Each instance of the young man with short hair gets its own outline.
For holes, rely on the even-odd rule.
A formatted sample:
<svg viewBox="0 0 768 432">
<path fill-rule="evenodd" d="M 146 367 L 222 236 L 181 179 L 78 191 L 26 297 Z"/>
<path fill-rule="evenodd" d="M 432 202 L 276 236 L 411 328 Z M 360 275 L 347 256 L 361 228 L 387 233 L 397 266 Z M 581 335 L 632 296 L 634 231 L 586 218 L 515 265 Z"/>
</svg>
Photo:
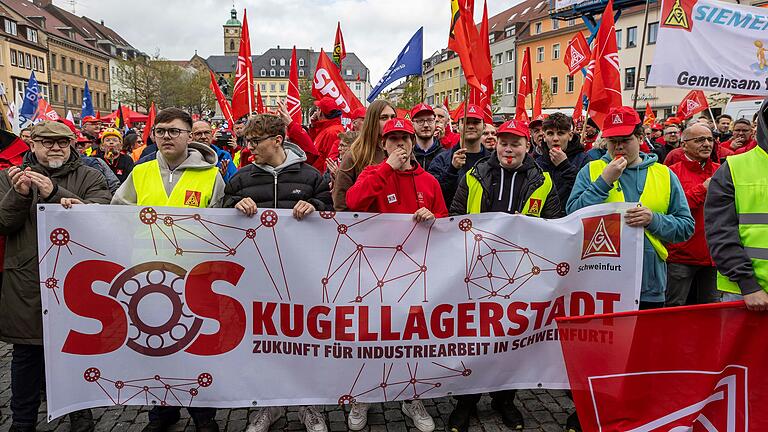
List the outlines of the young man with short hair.
<svg viewBox="0 0 768 432">
<path fill-rule="evenodd" d="M 543 170 L 551 175 L 561 202 L 567 202 L 569 196 L 578 172 L 588 161 L 588 157 L 581 144 L 578 136 L 573 133 L 573 123 L 571 118 L 563 113 L 558 112 L 551 115 L 543 121 L 542 128 L 544 135 L 544 143 L 542 147 L 542 154 L 536 157 L 536 161 Z"/>
<path fill-rule="evenodd" d="M 428 170 L 432 161 L 443 149 L 439 138 L 435 136 L 435 130 L 437 121 L 433 108 L 426 104 L 420 103 L 415 106 L 411 109 L 410 116 L 415 129 L 415 138 L 416 140 L 413 152 L 414 156 L 423 169 Z"/>
<path fill-rule="evenodd" d="M 722 114 L 716 117 L 715 131 L 714 129 L 713 133 L 718 145 L 731 139 L 732 135 L 730 128 L 733 119 L 730 115 L 726 114 Z"/>
<path fill-rule="evenodd" d="M 497 129 L 495 125 L 486 122 L 482 135 L 482 143 L 485 148 L 489 151 L 494 151 L 496 147 L 497 141 Z"/>
</svg>

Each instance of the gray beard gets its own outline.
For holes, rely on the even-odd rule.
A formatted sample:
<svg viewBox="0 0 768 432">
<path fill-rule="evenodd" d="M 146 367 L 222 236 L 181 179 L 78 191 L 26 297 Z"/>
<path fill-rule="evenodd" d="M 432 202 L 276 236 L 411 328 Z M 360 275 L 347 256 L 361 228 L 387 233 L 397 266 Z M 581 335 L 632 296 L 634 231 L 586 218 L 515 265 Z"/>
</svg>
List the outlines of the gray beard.
<svg viewBox="0 0 768 432">
<path fill-rule="evenodd" d="M 64 163 L 64 161 L 62 160 L 49 160 L 48 163 L 48 167 L 52 169 L 57 169 L 62 167 Z"/>
</svg>

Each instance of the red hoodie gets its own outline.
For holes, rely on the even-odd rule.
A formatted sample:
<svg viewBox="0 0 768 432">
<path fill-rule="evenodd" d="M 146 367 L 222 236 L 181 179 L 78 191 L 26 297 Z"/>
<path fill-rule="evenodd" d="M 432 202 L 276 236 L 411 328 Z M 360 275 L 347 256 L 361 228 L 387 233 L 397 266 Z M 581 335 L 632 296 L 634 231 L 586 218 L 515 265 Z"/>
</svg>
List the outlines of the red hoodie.
<svg viewBox="0 0 768 432">
<path fill-rule="evenodd" d="M 699 162 L 691 160 L 685 155 L 684 159 L 670 166 L 670 170 L 676 174 L 682 186 L 693 217 L 695 221 L 695 228 L 693 236 L 685 242 L 667 245 L 669 253 L 668 262 L 691 265 L 708 266 L 714 266 L 705 237 L 704 224 L 704 207 L 707 191 L 702 182 L 711 177 L 720 165 L 708 160 L 703 167 Z"/>
<path fill-rule="evenodd" d="M 437 218 L 446 217 L 448 213 L 439 183 L 432 175 L 428 173 L 416 162 L 412 162 L 415 167 L 407 171 L 396 171 L 385 161 L 380 164 L 366 167 L 361 173 L 352 187 L 347 191 L 346 202 L 349 210 L 356 211 L 378 213 L 415 213 L 419 208 L 424 207 L 431 211 Z"/>
<path fill-rule="evenodd" d="M 338 146 L 340 139 L 337 135 L 345 131 L 341 123 L 341 117 L 332 119 L 322 120 L 315 121 L 310 130 L 310 135 L 313 139 L 318 151 L 317 159 L 311 164 L 322 173 L 326 171 L 326 162 L 329 158 L 334 160 L 338 159 Z"/>
<path fill-rule="evenodd" d="M 727 141 L 720 144 L 720 146 L 729 150 L 733 151 L 733 154 L 739 154 L 744 153 L 752 149 L 758 145 L 755 139 L 750 139 L 747 144 L 735 150 L 732 149 L 731 146 L 733 139 Z"/>
</svg>

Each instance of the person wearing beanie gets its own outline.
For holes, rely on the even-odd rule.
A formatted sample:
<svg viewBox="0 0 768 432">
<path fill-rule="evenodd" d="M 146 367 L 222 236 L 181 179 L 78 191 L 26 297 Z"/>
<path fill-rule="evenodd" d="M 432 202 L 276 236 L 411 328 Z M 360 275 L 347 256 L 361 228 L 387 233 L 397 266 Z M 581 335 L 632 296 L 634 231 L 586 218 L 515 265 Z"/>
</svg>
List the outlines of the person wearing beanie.
<svg viewBox="0 0 768 432">
<path fill-rule="evenodd" d="M 103 159 L 118 179 L 121 185 L 126 180 L 133 169 L 134 163 L 132 158 L 121 151 L 123 146 L 123 137 L 119 130 L 112 128 L 107 128 L 102 131 L 100 137 L 101 143 L 98 150 L 94 156 Z"/>
</svg>

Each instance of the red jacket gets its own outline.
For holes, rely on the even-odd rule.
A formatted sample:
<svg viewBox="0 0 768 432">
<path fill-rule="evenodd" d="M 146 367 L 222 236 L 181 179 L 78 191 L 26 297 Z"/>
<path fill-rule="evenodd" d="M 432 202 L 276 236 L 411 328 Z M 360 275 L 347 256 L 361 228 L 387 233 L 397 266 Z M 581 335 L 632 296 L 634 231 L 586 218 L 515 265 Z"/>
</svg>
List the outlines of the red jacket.
<svg viewBox="0 0 768 432">
<path fill-rule="evenodd" d="M 731 143 L 733 139 L 727 141 L 720 144 L 721 147 L 731 150 L 735 154 L 739 154 L 744 153 L 752 149 L 758 145 L 755 139 L 751 139 L 747 144 L 738 149 L 734 150 L 731 147 Z"/>
<path fill-rule="evenodd" d="M 326 171 L 326 162 L 329 158 L 334 160 L 338 160 L 338 146 L 340 139 L 337 135 L 345 131 L 341 123 L 341 117 L 332 119 L 322 120 L 315 121 L 310 130 L 310 136 L 314 138 L 314 142 L 318 152 L 317 159 L 311 164 L 322 173 Z"/>
<path fill-rule="evenodd" d="M 446 149 L 451 149 L 457 144 L 458 144 L 461 138 L 461 134 L 454 132 L 446 132 L 445 136 L 440 140 L 442 147 Z"/>
<path fill-rule="evenodd" d="M 12 141 L 4 148 L 0 152 L 0 170 L 4 170 L 12 166 L 19 166 L 23 161 L 23 156 L 29 149 L 28 145 L 25 142 L 18 138 L 9 137 Z M 0 272 L 2 272 L 3 268 L 5 245 L 5 237 L 0 235 Z"/>
<path fill-rule="evenodd" d="M 703 167 L 699 162 L 690 160 L 683 155 L 684 159 L 670 166 L 670 170 L 676 174 L 682 186 L 693 217 L 695 221 L 695 228 L 693 236 L 685 242 L 667 245 L 669 256 L 667 262 L 692 265 L 707 266 L 713 266 L 714 264 L 710 255 L 708 246 L 706 242 L 704 228 L 704 207 L 707 191 L 702 182 L 711 177 L 720 165 L 708 160 Z"/>
<path fill-rule="evenodd" d="M 431 211 L 437 218 L 446 217 L 448 213 L 439 183 L 432 175 L 428 173 L 416 162 L 412 162 L 415 167 L 407 171 L 396 171 L 385 161 L 377 165 L 368 166 L 363 170 L 354 184 L 346 193 L 346 202 L 349 210 L 356 211 L 378 213 L 415 213 L 419 208 L 424 207 Z"/>
<path fill-rule="evenodd" d="M 665 160 L 663 161 L 665 165 L 670 166 L 674 165 L 674 164 L 684 160 L 687 160 L 683 149 L 679 147 L 672 150 L 668 153 Z M 712 150 L 716 152 L 716 155 L 719 162 L 725 159 L 725 158 L 734 154 L 733 150 L 720 146 L 714 146 Z"/>
</svg>

